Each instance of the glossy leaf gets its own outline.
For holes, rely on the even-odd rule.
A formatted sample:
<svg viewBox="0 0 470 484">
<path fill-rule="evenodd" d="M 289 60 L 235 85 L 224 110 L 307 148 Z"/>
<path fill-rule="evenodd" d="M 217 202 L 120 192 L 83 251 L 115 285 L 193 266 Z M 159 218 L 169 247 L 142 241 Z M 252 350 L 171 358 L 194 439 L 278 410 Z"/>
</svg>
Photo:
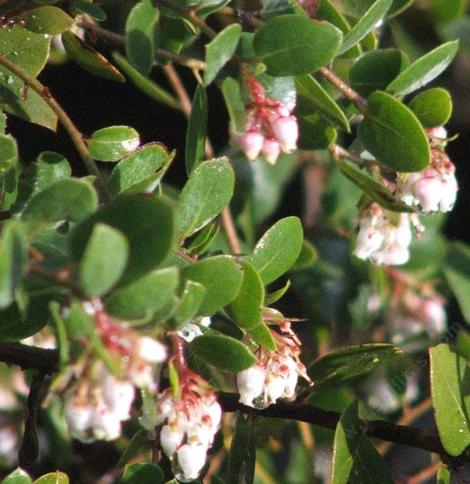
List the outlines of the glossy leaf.
<svg viewBox="0 0 470 484">
<path fill-rule="evenodd" d="M 92 74 L 105 79 L 121 82 L 125 81 L 124 77 L 106 58 L 76 36 L 70 32 L 64 32 L 62 35 L 62 41 L 65 49 L 69 57 L 78 65 Z"/>
<path fill-rule="evenodd" d="M 140 143 L 140 137 L 136 130 L 127 126 L 113 126 L 96 130 L 87 141 L 88 148 L 94 159 L 101 161 L 117 161 L 136 149 Z"/>
<path fill-rule="evenodd" d="M 338 52 L 342 38 L 341 30 L 326 22 L 314 22 L 308 18 L 292 14 L 275 16 L 256 31 L 254 39 L 254 48 L 259 60 L 266 64 L 268 69 L 268 74 L 276 76 L 283 76 L 299 74 L 307 74 L 329 63 Z"/>
<path fill-rule="evenodd" d="M 10 135 L 0 134 L 0 178 L 2 178 L 11 168 L 15 167 L 18 161 L 18 151 L 17 144 L 14 138 Z"/>
<path fill-rule="evenodd" d="M 144 145 L 117 163 L 112 172 L 108 182 L 111 193 L 116 196 L 121 193 L 126 193 L 147 192 L 155 190 L 161 179 L 165 173 L 173 159 L 174 153 L 169 153 L 165 146 L 159 143 L 153 143 Z"/>
<path fill-rule="evenodd" d="M 98 21 L 102 21 L 106 20 L 107 16 L 105 12 L 95 3 L 91 3 L 85 0 L 73 0 L 71 3 L 71 11 L 76 14 L 80 13 L 84 13 L 94 19 Z"/>
<path fill-rule="evenodd" d="M 440 88 L 431 88 L 416 95 L 409 104 L 410 109 L 411 109 L 425 128 L 430 128 L 445 125 L 450 118 L 452 111 L 452 99 L 449 92 L 447 90 Z"/>
<path fill-rule="evenodd" d="M 159 11 L 153 4 L 152 0 L 140 0 L 132 9 L 128 15 L 125 30 L 125 43 L 126 55 L 131 65 L 137 69 L 141 74 L 145 75 L 149 74 L 154 60 L 156 47 L 155 42 L 155 32 L 159 17 Z"/>
<path fill-rule="evenodd" d="M 256 268 L 265 284 L 268 284 L 283 275 L 296 261 L 301 251 L 303 240 L 303 232 L 300 220 L 296 217 L 287 217 L 276 222 L 261 238 L 256 245 L 252 255 L 247 259 Z"/>
<path fill-rule="evenodd" d="M 87 243 L 87 245 L 80 263 L 80 284 L 86 296 L 100 296 L 106 293 L 116 284 L 123 272 L 127 263 L 129 249 L 127 241 L 123 234 L 115 229 L 103 224 L 96 224 Z"/>
<path fill-rule="evenodd" d="M 325 121 L 318 112 L 312 114 L 304 115 L 300 115 L 299 120 L 299 124 L 300 138 L 298 142 L 298 148 L 304 150 L 325 150 L 329 146 L 336 141 L 338 135 L 336 129 L 332 127 L 330 123 Z M 302 98 L 299 99 L 299 114 L 301 111 L 302 107 Z"/>
<path fill-rule="evenodd" d="M 62 472 L 56 471 L 57 472 L 53 472 L 46 474 L 35 480 L 33 484 L 69 484 L 69 479 L 67 475 L 66 474 Z"/>
<path fill-rule="evenodd" d="M 60 8 L 46 5 L 41 7 L 35 8 L 26 12 L 24 16 L 25 26 L 28 30 L 41 34 L 57 35 L 69 29 L 74 24 L 74 19 L 67 14 Z"/>
<path fill-rule="evenodd" d="M 469 297 L 470 291 L 470 248 L 463 243 L 455 242 L 450 244 L 445 263 L 444 272 L 447 280 L 458 301 L 461 311 L 466 321 L 470 323 L 470 301 Z"/>
<path fill-rule="evenodd" d="M 42 229 L 50 225 L 67 220 L 78 222 L 90 215 L 96 210 L 98 202 L 96 192 L 87 182 L 77 179 L 60 179 L 50 185 L 44 190 L 34 195 L 25 208 L 22 215 L 22 219 L 28 224 L 28 228 L 30 232 L 38 232 Z"/>
<path fill-rule="evenodd" d="M 110 297 L 107 298 L 106 303 L 107 310 L 112 314 L 122 319 L 143 319 L 152 315 L 156 312 L 160 310 L 171 301 L 177 287 L 179 280 L 179 275 L 178 270 L 174 267 L 167 268 L 153 271 L 136 280 L 130 284 L 113 292 Z"/>
<path fill-rule="evenodd" d="M 243 414 L 237 411 L 235 427 L 228 457 L 228 473 L 227 484 L 237 484 L 245 482 L 247 483 L 254 482 L 256 451 L 253 432 L 253 421 L 251 417 Z"/>
<path fill-rule="evenodd" d="M 235 262 L 229 256 L 217 256 L 202 260 L 184 268 L 182 272 L 183 279 L 200 283 L 206 290 L 206 294 L 202 303 L 197 312 L 198 315 L 211 315 L 217 310 L 233 301 L 237 295 L 242 282 L 242 273 Z"/>
<path fill-rule="evenodd" d="M 145 449 L 149 447 L 150 443 L 147 430 L 142 428 L 138 431 L 134 433 L 128 445 L 125 449 L 121 455 L 117 464 L 117 467 L 121 468 L 125 466 L 131 460 L 139 454 Z"/>
<path fill-rule="evenodd" d="M 354 63 L 349 72 L 349 77 L 352 88 L 357 91 L 363 96 L 369 96 L 374 90 L 384 90 L 409 64 L 407 58 L 403 52 L 397 49 L 381 49 L 367 52 L 363 55 Z"/>
<path fill-rule="evenodd" d="M 387 91 L 396 95 L 403 96 L 412 92 L 427 84 L 440 75 L 450 64 L 458 51 L 458 41 L 452 41 L 444 44 L 436 48 L 415 61 L 406 69 L 393 81 L 387 86 Z"/>
<path fill-rule="evenodd" d="M 172 318 L 178 323 L 190 321 L 196 315 L 199 308 L 204 300 L 206 294 L 206 290 L 202 284 L 190 280 L 186 280 L 183 291 L 180 297 L 180 301 L 176 310 Z"/>
<path fill-rule="evenodd" d="M 390 8 L 392 4 L 392 0 L 377 0 L 364 14 L 351 30 L 345 35 L 341 46 L 339 50 L 339 54 L 344 53 L 363 39 L 375 26 L 379 21 L 383 19 Z"/>
<path fill-rule="evenodd" d="M 222 82 L 222 86 L 221 88 L 229 116 L 232 129 L 236 132 L 239 133 L 243 132 L 245 128 L 245 107 L 241 97 L 240 86 L 238 82 L 234 78 L 228 77 Z"/>
<path fill-rule="evenodd" d="M 179 197 L 179 207 L 177 227 L 178 236 L 183 239 L 204 227 L 228 205 L 233 194 L 234 186 L 234 173 L 226 157 L 202 162 L 193 170 Z"/>
<path fill-rule="evenodd" d="M 20 468 L 17 468 L 9 474 L 2 480 L 2 484 L 30 484 L 33 482 L 32 481 L 27 472 Z"/>
<path fill-rule="evenodd" d="M 224 371 L 234 372 L 238 372 L 248 368 L 256 363 L 257 359 L 244 344 L 234 338 L 222 335 L 207 335 L 198 337 L 189 345 L 192 352 L 200 359 L 206 363 Z"/>
<path fill-rule="evenodd" d="M 279 289 L 272 292 L 268 294 L 266 294 L 265 305 L 271 305 L 280 300 L 285 294 L 288 290 L 290 288 L 291 284 L 290 280 L 286 280 L 288 281 Z"/>
<path fill-rule="evenodd" d="M 192 102 L 192 111 L 189 120 L 186 135 L 186 144 L 185 153 L 186 169 L 188 176 L 195 167 L 205 158 L 205 147 L 207 131 L 208 104 L 206 91 L 203 86 L 198 85 L 195 92 Z"/>
<path fill-rule="evenodd" d="M 101 222 L 117 229 L 125 235 L 129 243 L 129 261 L 125 272 L 120 284 L 128 283 L 140 277 L 154 269 L 164 260 L 170 251 L 173 240 L 173 211 L 167 203 L 155 197 L 136 195 L 122 195 L 110 205 L 100 209 L 91 217 L 84 221 L 75 228 L 71 239 L 73 253 L 77 261 L 81 259 L 85 244 L 89 237 L 95 224 Z"/>
<path fill-rule="evenodd" d="M 27 262 L 27 241 L 25 229 L 19 220 L 12 220 L 3 226 L 0 239 L 0 308 L 5 308 L 11 304 L 14 300 L 16 290 L 21 281 L 24 264 Z"/>
<path fill-rule="evenodd" d="M 453 456 L 459 456 L 470 444 L 470 422 L 464 406 L 464 395 L 462 386 L 464 374 L 468 369 L 466 360 L 459 356 L 448 344 L 439 344 L 429 350 L 430 358 L 430 370 L 431 392 L 436 423 L 442 444 L 447 452 Z"/>
<path fill-rule="evenodd" d="M 304 99 L 303 107 L 310 113 L 317 111 L 328 121 L 339 128 L 350 133 L 350 127 L 347 117 L 335 101 L 331 97 L 314 77 L 309 75 L 296 76 L 295 81 L 298 96 Z"/>
<path fill-rule="evenodd" d="M 304 240 L 302 246 L 301 250 L 297 259 L 295 263 L 292 267 L 292 270 L 304 269 L 314 265 L 318 258 L 318 253 L 314 245 L 307 240 Z"/>
<path fill-rule="evenodd" d="M 393 171 L 414 172 L 423 170 L 430 163 L 430 150 L 428 140 L 418 120 L 411 110 L 387 93 L 376 91 L 370 96 L 367 111 L 364 119 L 358 127 L 358 135 L 365 148 L 377 158 L 377 160 Z"/>
<path fill-rule="evenodd" d="M 207 86 L 214 80 L 218 73 L 222 68 L 232 57 L 237 47 L 241 32 L 241 26 L 235 22 L 224 29 L 210 42 L 206 46 L 206 55 L 205 59 L 206 63 L 206 68 L 204 72 L 204 85 Z"/>
<path fill-rule="evenodd" d="M 379 482 L 385 484 L 393 484 L 393 480 L 381 456 L 365 436 L 365 424 L 359 419 L 358 415 L 357 402 L 353 402 L 342 415 L 336 429 L 334 441 L 332 471 L 332 484 L 375 484 Z"/>
<path fill-rule="evenodd" d="M 334 351 L 315 361 L 309 369 L 309 373 L 315 381 L 315 390 L 338 385 L 349 382 L 370 372 L 391 359 L 401 355 L 402 351 L 398 348 L 390 344 L 379 343 L 377 344 L 366 344 L 344 348 Z"/>
<path fill-rule="evenodd" d="M 374 2 L 374 0 L 342 0 L 341 4 L 346 14 L 356 17 L 360 17 L 364 15 Z M 388 16 L 393 16 L 397 15 L 407 8 L 412 4 L 413 0 L 393 0 L 393 2 L 389 12 L 388 11 Z"/>
<path fill-rule="evenodd" d="M 451 480 L 452 476 L 450 471 L 446 465 L 442 464 L 439 469 L 436 476 L 436 484 L 451 484 Z"/>
<path fill-rule="evenodd" d="M 143 463 L 137 463 L 126 466 L 124 473 L 119 482 L 121 484 L 163 484 L 165 481 L 164 474 L 160 467 L 155 464 Z"/>
</svg>

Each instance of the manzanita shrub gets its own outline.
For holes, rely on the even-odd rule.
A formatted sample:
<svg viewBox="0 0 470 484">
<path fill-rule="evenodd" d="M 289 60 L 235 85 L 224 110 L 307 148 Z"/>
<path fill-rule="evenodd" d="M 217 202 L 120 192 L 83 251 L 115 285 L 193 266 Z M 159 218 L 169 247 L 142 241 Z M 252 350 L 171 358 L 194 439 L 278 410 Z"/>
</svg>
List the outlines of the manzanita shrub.
<svg viewBox="0 0 470 484">
<path fill-rule="evenodd" d="M 451 22 L 463 22 L 464 0 L 416 2 L 446 41 L 421 54 L 399 21 L 403 12 L 415 8 L 412 0 L 262 0 L 253 3 L 224 0 L 100 0 L 0 1 L 0 125 L 0 359 L 3 363 L 0 391 L 0 456 L 5 484 L 27 483 L 106 482 L 153 484 L 165 482 L 290 483 L 388 483 L 404 477 L 399 467 L 389 470 L 383 458 L 393 442 L 438 454 L 421 476 L 437 475 L 439 483 L 450 483 L 453 472 L 459 476 L 469 456 L 470 434 L 469 337 L 462 324 L 447 322 L 446 300 L 455 296 L 464 319 L 470 324 L 470 249 L 462 243 L 448 243 L 441 234 L 444 214 L 452 210 L 458 191 L 454 164 L 445 151 L 452 139 L 445 127 L 453 109 L 450 93 L 432 82 L 450 65 L 458 51 Z M 96 76 L 133 85 L 137 91 L 187 117 L 184 154 L 156 139 L 144 145 L 135 127 L 115 125 L 88 132 L 86 126 L 76 126 L 48 88 L 36 78 L 48 63 L 71 60 L 88 72 L 91 87 Z M 8 133 L 11 116 L 50 130 L 65 129 L 78 153 L 73 165 L 52 144 L 34 160 L 20 159 L 21 147 L 31 142 Z M 228 115 L 230 145 L 215 154 L 206 133 L 211 121 L 207 90 L 220 89 Z M 284 189 L 298 172 L 304 175 L 307 237 L 298 216 L 276 216 Z M 185 163 L 187 177 L 181 186 L 170 186 L 164 176 L 177 163 Z M 408 426 L 432 406 L 437 430 Z M 154 80 L 158 71 L 169 79 L 163 87 Z"/>
</svg>

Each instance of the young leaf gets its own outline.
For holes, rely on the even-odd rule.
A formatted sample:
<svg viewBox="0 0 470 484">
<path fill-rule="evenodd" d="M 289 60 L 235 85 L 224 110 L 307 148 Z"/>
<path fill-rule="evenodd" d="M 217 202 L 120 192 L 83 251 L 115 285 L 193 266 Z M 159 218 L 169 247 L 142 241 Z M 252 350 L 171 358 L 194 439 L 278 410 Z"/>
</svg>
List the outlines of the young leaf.
<svg viewBox="0 0 470 484">
<path fill-rule="evenodd" d="M 303 232 L 300 220 L 296 217 L 287 217 L 276 222 L 261 238 L 256 245 L 252 255 L 247 259 L 256 268 L 264 283 L 268 284 L 284 274 L 296 261 L 301 251 L 303 240 Z"/>
<path fill-rule="evenodd" d="M 62 42 L 67 53 L 71 60 L 88 72 L 102 78 L 119 82 L 125 82 L 125 78 L 104 56 L 97 52 L 90 46 L 84 42 L 79 38 L 69 31 L 62 33 Z"/>
<path fill-rule="evenodd" d="M 445 125 L 450 118 L 452 111 L 452 99 L 449 92 L 447 90 L 440 88 L 431 88 L 420 93 L 413 98 L 409 104 L 410 109 L 411 109 L 425 128 L 430 128 Z"/>
<path fill-rule="evenodd" d="M 470 301 L 469 297 L 470 291 L 470 251 L 469 247 L 462 243 L 456 242 L 449 245 L 444 271 L 447 280 L 452 290 L 456 297 L 465 320 L 470 324 Z"/>
<path fill-rule="evenodd" d="M 353 402 L 342 415 L 336 429 L 334 441 L 332 471 L 332 484 L 375 484 L 379 482 L 385 484 L 393 484 L 393 480 L 382 458 L 375 448 L 367 439 L 364 434 L 365 432 L 364 423 L 359 419 L 358 414 L 357 402 Z"/>
<path fill-rule="evenodd" d="M 143 463 L 137 463 L 126 466 L 124 473 L 119 482 L 121 484 L 163 484 L 165 481 L 164 474 L 160 467 L 155 464 Z"/>
<path fill-rule="evenodd" d="M 71 241 L 73 255 L 78 261 L 82 257 L 85 245 L 96 223 L 102 222 L 115 228 L 125 235 L 129 243 L 129 262 L 120 284 L 129 283 L 156 268 L 166 257 L 170 251 L 173 240 L 173 211 L 167 203 L 156 197 L 137 195 L 121 195 L 112 204 L 102 208 L 91 217 L 84 221 L 75 228 L 72 234 Z"/>
<path fill-rule="evenodd" d="M 57 471 L 56 472 L 52 472 L 44 475 L 34 481 L 33 484 L 69 484 L 69 479 L 68 477 L 65 473 Z"/>
<path fill-rule="evenodd" d="M 156 187 L 172 161 L 174 154 L 168 152 L 165 146 L 159 143 L 150 143 L 141 147 L 117 163 L 114 167 L 108 182 L 111 193 L 116 196 L 121 193 L 131 193 L 153 191 Z"/>
<path fill-rule="evenodd" d="M 207 95 L 203 86 L 198 85 L 195 92 L 192 102 L 192 110 L 187 129 L 186 136 L 186 145 L 185 152 L 186 170 L 189 175 L 194 168 L 205 158 L 205 148 L 207 129 L 208 106 Z"/>
<path fill-rule="evenodd" d="M 9 474 L 2 480 L 2 484 L 32 484 L 32 481 L 27 472 L 20 468 L 17 468 Z"/>
<path fill-rule="evenodd" d="M 451 484 L 451 477 L 452 479 L 451 473 L 449 469 L 445 464 L 441 465 L 436 476 L 436 484 Z"/>
<path fill-rule="evenodd" d="M 410 109 L 387 93 L 376 91 L 369 98 L 368 108 L 364 119 L 358 127 L 358 135 L 365 148 L 383 164 L 393 171 L 408 172 L 422 171 L 430 163 L 430 149 L 428 140 L 418 120 Z"/>
<path fill-rule="evenodd" d="M 342 32 L 337 28 L 327 22 L 317 22 L 305 17 L 293 14 L 281 15 L 272 18 L 256 31 L 254 39 L 254 49 L 261 62 L 265 63 L 268 69 L 268 74 L 275 76 L 285 76 L 299 74 L 308 74 L 328 63 L 337 55 L 342 39 Z"/>
<path fill-rule="evenodd" d="M 349 77 L 352 88 L 357 91 L 363 96 L 368 97 L 374 90 L 383 90 L 408 66 L 409 62 L 407 58 L 403 52 L 397 49 L 381 49 L 368 52 L 363 55 L 354 63 L 349 72 Z"/>
<path fill-rule="evenodd" d="M 211 315 L 217 310 L 233 301 L 237 295 L 241 285 L 242 279 L 242 273 L 235 262 L 229 256 L 217 256 L 202 260 L 186 267 L 182 271 L 182 275 L 183 279 L 197 282 L 204 286 L 206 293 L 205 297 L 197 312 L 197 315 Z"/>
<path fill-rule="evenodd" d="M 387 91 L 397 96 L 403 96 L 412 92 L 429 83 L 443 72 L 453 60 L 458 50 L 458 41 L 450 41 L 436 48 L 415 61 L 406 69 L 393 81 L 387 86 Z"/>
<path fill-rule="evenodd" d="M 295 83 L 298 96 L 304 100 L 303 107 L 307 109 L 309 113 L 318 111 L 322 117 L 332 124 L 345 131 L 350 132 L 349 122 L 345 114 L 337 104 L 314 77 L 309 75 L 295 76 Z"/>
<path fill-rule="evenodd" d="M 343 42 L 339 50 L 339 54 L 343 54 L 363 39 L 375 26 L 379 21 L 383 19 L 390 8 L 392 4 L 392 0 L 377 0 L 364 14 L 351 30 L 344 37 Z"/>
<path fill-rule="evenodd" d="M 224 29 L 210 42 L 206 46 L 206 68 L 204 72 L 204 85 L 207 86 L 214 80 L 218 73 L 226 63 L 230 60 L 236 49 L 241 35 L 241 26 L 235 22 Z"/>
<path fill-rule="evenodd" d="M 440 344 L 429 349 L 430 359 L 430 371 L 431 391 L 436 423 L 442 444 L 447 452 L 453 456 L 459 456 L 470 444 L 470 422 L 464 404 L 464 396 L 462 387 L 464 372 L 468 369 L 466 360 L 458 355 L 448 344 Z"/>
<path fill-rule="evenodd" d="M 108 311 L 112 314 L 122 319 L 127 319 L 134 320 L 147 318 L 167 305 L 172 299 L 179 282 L 179 274 L 176 266 L 153 271 L 136 280 L 130 284 L 113 292 L 106 300 L 106 306 Z"/>
<path fill-rule="evenodd" d="M 190 280 L 186 280 L 183 291 L 181 295 L 179 304 L 173 316 L 176 323 L 181 323 L 189 321 L 195 316 L 204 299 L 206 294 L 206 290 L 202 284 Z"/>
<path fill-rule="evenodd" d="M 330 353 L 322 357 L 314 362 L 309 369 L 309 375 L 315 380 L 315 390 L 321 389 L 332 386 L 337 386 L 355 379 L 372 371 L 385 362 L 402 354 L 400 349 L 390 344 L 379 343 L 377 344 L 365 344 L 341 349 Z"/>
<path fill-rule="evenodd" d="M 177 232 L 179 237 L 183 240 L 209 223 L 214 217 L 218 215 L 229 202 L 232 197 L 234 188 L 234 174 L 230 164 L 226 158 L 221 158 L 203 162 L 198 165 L 191 173 L 188 180 L 181 193 L 179 199 L 179 208 L 177 220 Z"/>
<path fill-rule="evenodd" d="M 234 338 L 222 335 L 207 335 L 197 337 L 190 345 L 190 349 L 195 355 L 206 363 L 224 371 L 234 372 L 238 372 L 248 368 L 256 363 L 257 359 L 244 344 Z"/>
<path fill-rule="evenodd" d="M 57 35 L 69 29 L 74 24 L 74 19 L 67 14 L 60 8 L 46 5 L 46 6 L 39 7 L 28 11 L 24 16 L 25 26 L 28 30 L 41 34 Z"/>
<path fill-rule="evenodd" d="M 15 291 L 21 281 L 22 275 L 23 267 L 27 260 L 27 240 L 25 230 L 23 224 L 18 220 L 12 220 L 3 226 L 0 241 L 0 308 L 6 308 L 14 301 Z"/>
<path fill-rule="evenodd" d="M 77 179 L 60 179 L 32 197 L 22 213 L 22 218 L 28 225 L 29 232 L 38 232 L 50 225 L 67 220 L 78 222 L 90 215 L 96 210 L 98 203 L 96 192 L 87 182 Z"/>
<path fill-rule="evenodd" d="M 145 75 L 149 74 L 154 60 L 156 47 L 155 44 L 155 32 L 159 17 L 159 11 L 153 4 L 152 0 L 140 0 L 132 9 L 127 18 L 125 29 L 125 43 L 126 55 L 131 65 L 137 69 L 141 74 Z"/>
<path fill-rule="evenodd" d="M 129 250 L 127 241 L 123 234 L 115 229 L 103 224 L 98 223 L 94 227 L 82 258 L 80 262 L 80 284 L 85 295 L 90 296 L 100 296 L 106 293 L 116 284 L 123 272 L 127 263 Z"/>
<path fill-rule="evenodd" d="M 87 142 L 88 147 L 94 159 L 101 161 L 117 161 L 136 149 L 140 143 L 140 137 L 136 130 L 127 126 L 112 126 L 100 129 L 94 132 Z"/>
</svg>

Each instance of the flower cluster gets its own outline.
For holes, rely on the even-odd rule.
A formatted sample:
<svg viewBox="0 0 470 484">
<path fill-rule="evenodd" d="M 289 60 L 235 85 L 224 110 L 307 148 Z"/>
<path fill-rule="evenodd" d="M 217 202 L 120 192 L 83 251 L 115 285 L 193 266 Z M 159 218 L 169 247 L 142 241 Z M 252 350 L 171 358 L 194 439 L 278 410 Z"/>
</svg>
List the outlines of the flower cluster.
<svg viewBox="0 0 470 484">
<path fill-rule="evenodd" d="M 202 379 L 196 375 L 188 373 L 181 383 L 179 393 L 176 397 L 169 388 L 159 395 L 155 425 L 162 425 L 160 432 L 160 441 L 163 451 L 171 461 L 176 478 L 181 481 L 189 481 L 197 478 L 206 461 L 206 455 L 220 426 L 222 411 L 214 392 L 205 390 L 201 387 Z M 141 423 L 153 432 L 153 425 L 141 418 Z"/>
<path fill-rule="evenodd" d="M 233 143 L 239 146 L 244 152 L 248 159 L 254 160 L 260 155 L 270 163 L 275 164 L 281 152 L 289 153 L 297 149 L 298 126 L 296 117 L 290 113 L 295 105 L 282 103 L 266 96 L 264 89 L 258 80 L 251 76 L 247 76 L 247 83 L 253 103 L 247 107 L 245 115 L 245 130 L 242 134 L 232 132 L 231 136 Z"/>
<path fill-rule="evenodd" d="M 359 232 L 357 238 L 356 247 L 353 254 L 359 258 L 365 260 L 369 259 L 374 263 L 380 265 L 400 265 L 406 263 L 409 258 L 409 248 L 412 238 L 411 224 L 413 223 L 419 234 L 423 229 L 412 215 L 405 213 L 400 214 L 388 211 L 384 209 L 376 203 L 371 203 L 362 213 L 359 220 Z"/>
<path fill-rule="evenodd" d="M 305 367 L 300 360 L 300 342 L 290 328 L 290 323 L 282 323 L 281 328 L 283 335 L 273 332 L 277 347 L 276 351 L 267 351 L 261 348 L 258 351 L 258 362 L 253 366 L 237 374 L 237 385 L 240 396 L 239 401 L 245 405 L 257 408 L 264 408 L 274 403 L 280 398 L 294 398 L 299 375 L 310 382 Z"/>
<path fill-rule="evenodd" d="M 406 174 L 399 174 L 397 186 L 397 190 L 402 200 L 411 206 L 415 206 L 425 213 L 440 212 L 449 212 L 453 207 L 457 198 L 458 185 L 455 176 L 455 167 L 446 154 L 442 149 L 443 145 L 433 142 L 431 151 L 432 157 L 431 163 L 423 172 Z M 437 140 L 444 140 L 447 134 L 443 127 L 436 135 L 433 130 L 432 136 L 438 136 Z"/>
</svg>

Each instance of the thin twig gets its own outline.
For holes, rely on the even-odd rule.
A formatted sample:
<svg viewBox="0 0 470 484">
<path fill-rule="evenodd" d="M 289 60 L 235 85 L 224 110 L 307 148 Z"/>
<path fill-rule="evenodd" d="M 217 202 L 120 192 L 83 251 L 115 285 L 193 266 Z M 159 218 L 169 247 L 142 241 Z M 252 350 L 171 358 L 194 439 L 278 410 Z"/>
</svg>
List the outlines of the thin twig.
<svg viewBox="0 0 470 484">
<path fill-rule="evenodd" d="M 427 467 L 421 470 L 406 480 L 406 484 L 420 484 L 432 478 L 438 471 L 442 464 L 441 460 L 438 460 Z"/>
<path fill-rule="evenodd" d="M 319 71 L 322 76 L 326 79 L 348 98 L 361 112 L 366 112 L 368 103 L 366 99 L 361 96 L 355 91 L 347 84 L 337 76 L 329 69 L 323 66 Z"/>
<path fill-rule="evenodd" d="M 68 133 L 89 173 L 96 177 L 97 186 L 104 200 L 109 202 L 110 198 L 105 183 L 100 172 L 83 139 L 82 133 L 80 132 L 70 118 L 51 94 L 48 88 L 36 79 L 30 76 L 27 72 L 4 56 L 0 54 L 0 65 L 2 65 L 18 77 L 28 86 L 41 96 L 48 105 L 57 116 L 62 125 Z"/>
<path fill-rule="evenodd" d="M 364 159 L 350 152 L 339 145 L 333 143 L 329 145 L 328 149 L 333 159 L 337 161 L 342 158 L 346 159 L 362 167 L 365 166 L 375 166 L 377 165 L 376 161 Z"/>
<path fill-rule="evenodd" d="M 31 264 L 27 266 L 26 271 L 27 274 L 37 276 L 54 284 L 65 288 L 70 290 L 76 297 L 83 297 L 80 287 L 74 282 L 70 278 L 70 272 L 68 269 L 64 269 L 56 271 L 53 271 L 42 266 Z"/>
<path fill-rule="evenodd" d="M 179 99 L 182 111 L 187 119 L 190 116 L 192 107 L 191 100 L 179 76 L 174 67 L 170 64 L 169 64 L 162 67 L 175 93 Z"/>
</svg>

